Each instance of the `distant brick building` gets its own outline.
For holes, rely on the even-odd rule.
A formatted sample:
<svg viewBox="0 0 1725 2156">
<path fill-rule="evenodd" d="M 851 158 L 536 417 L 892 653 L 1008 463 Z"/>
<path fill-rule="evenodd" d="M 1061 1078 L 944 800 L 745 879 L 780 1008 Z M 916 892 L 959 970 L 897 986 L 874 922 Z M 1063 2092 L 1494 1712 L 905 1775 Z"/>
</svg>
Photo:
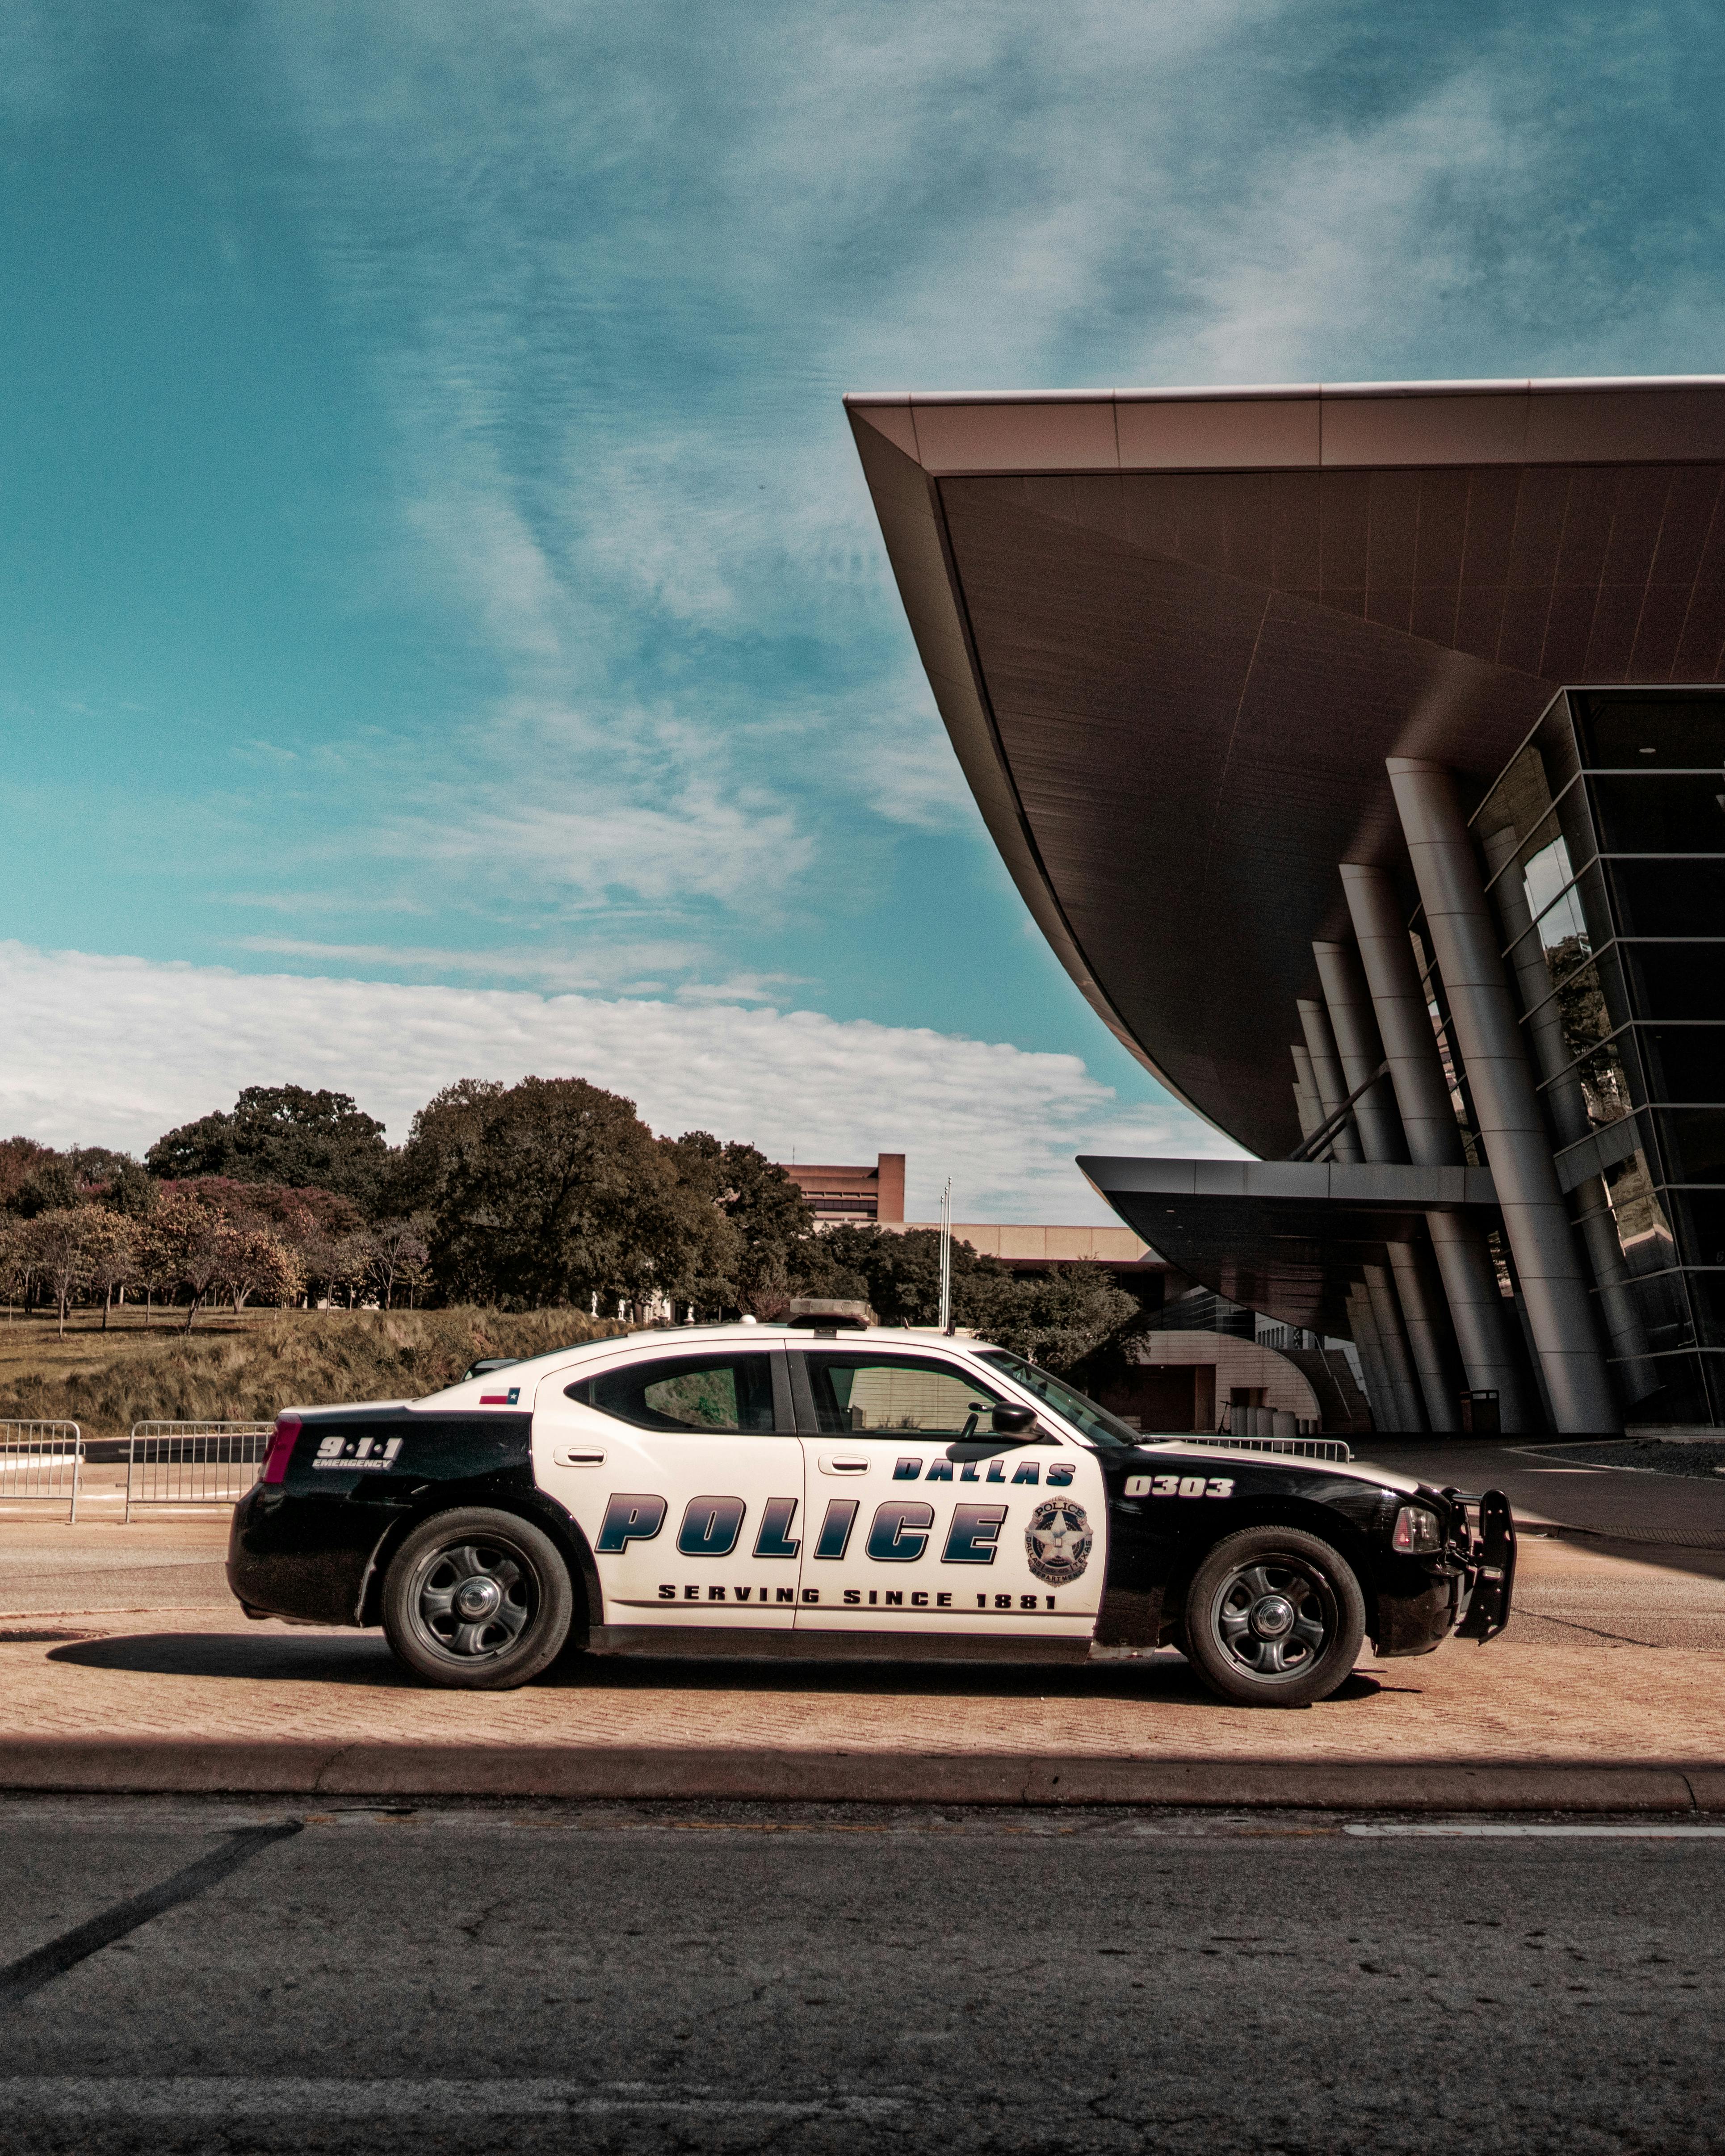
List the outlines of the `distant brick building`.
<svg viewBox="0 0 1725 2156">
<path fill-rule="evenodd" d="M 905 1154 L 880 1153 L 874 1165 L 821 1165 L 786 1164 L 786 1173 L 798 1184 L 817 1220 L 824 1224 L 878 1224 L 884 1226 L 905 1224 Z"/>
<path fill-rule="evenodd" d="M 1122 1225 L 1077 1226 L 953 1221 L 953 1238 L 969 1245 L 978 1255 L 994 1258 L 1016 1271 L 1044 1274 L 1064 1264 L 1088 1263 L 1101 1265 L 1142 1300 L 1146 1296 L 1145 1275 L 1164 1276 L 1168 1266 L 1133 1230 Z M 874 1165 L 785 1164 L 785 1171 L 802 1189 L 818 1222 L 824 1225 L 871 1224 L 892 1231 L 938 1227 L 937 1221 L 911 1221 L 905 1217 L 906 1155 L 880 1152 Z M 1147 1296 L 1153 1304 L 1162 1299 L 1158 1290 Z"/>
</svg>

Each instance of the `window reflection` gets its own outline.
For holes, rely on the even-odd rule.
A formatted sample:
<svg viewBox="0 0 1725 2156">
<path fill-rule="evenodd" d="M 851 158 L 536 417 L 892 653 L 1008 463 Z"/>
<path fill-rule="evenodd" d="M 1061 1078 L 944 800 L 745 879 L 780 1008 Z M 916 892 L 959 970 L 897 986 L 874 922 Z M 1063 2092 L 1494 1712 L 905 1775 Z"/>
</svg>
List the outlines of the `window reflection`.
<svg viewBox="0 0 1725 2156">
<path fill-rule="evenodd" d="M 1651 1178 L 1645 1153 L 1638 1147 L 1633 1153 L 1603 1170 L 1606 1193 L 1617 1239 L 1628 1271 L 1635 1277 L 1664 1271 L 1676 1263 L 1676 1244 L 1669 1221 Z"/>
</svg>

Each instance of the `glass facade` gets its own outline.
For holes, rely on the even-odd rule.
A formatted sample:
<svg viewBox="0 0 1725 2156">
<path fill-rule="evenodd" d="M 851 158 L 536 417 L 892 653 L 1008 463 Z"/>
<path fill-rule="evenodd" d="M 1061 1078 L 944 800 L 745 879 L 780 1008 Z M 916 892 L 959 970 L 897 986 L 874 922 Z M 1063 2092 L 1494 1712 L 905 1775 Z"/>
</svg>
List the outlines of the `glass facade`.
<svg viewBox="0 0 1725 2156">
<path fill-rule="evenodd" d="M 1631 1420 L 1725 1423 L 1725 694 L 1694 690 L 1575 690 L 1558 698 L 1488 795 L 1474 820 L 1559 1168 L 1591 1265 L 1619 1393 Z"/>
</svg>

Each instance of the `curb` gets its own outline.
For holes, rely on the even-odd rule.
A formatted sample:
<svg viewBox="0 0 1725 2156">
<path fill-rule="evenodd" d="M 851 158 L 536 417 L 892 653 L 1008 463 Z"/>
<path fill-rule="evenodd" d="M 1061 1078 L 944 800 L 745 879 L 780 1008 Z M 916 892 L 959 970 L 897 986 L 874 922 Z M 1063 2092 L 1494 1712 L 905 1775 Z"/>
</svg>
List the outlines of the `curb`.
<svg viewBox="0 0 1725 2156">
<path fill-rule="evenodd" d="M 105 1738 L 75 1739 L 0 1738 L 0 1790 L 8 1793 L 316 1795 L 367 1798 L 516 1798 L 625 1801 L 728 1800 L 1011 1805 L 1125 1805 L 1388 1810 L 1413 1812 L 1548 1811 L 1682 1814 L 1725 1810 L 1725 1765 L 1563 1762 L 1329 1762 L 1106 1758 L 1055 1760 L 1008 1755 L 875 1753 L 642 1748 L 487 1747 L 369 1742 L 347 1744 Z"/>
</svg>

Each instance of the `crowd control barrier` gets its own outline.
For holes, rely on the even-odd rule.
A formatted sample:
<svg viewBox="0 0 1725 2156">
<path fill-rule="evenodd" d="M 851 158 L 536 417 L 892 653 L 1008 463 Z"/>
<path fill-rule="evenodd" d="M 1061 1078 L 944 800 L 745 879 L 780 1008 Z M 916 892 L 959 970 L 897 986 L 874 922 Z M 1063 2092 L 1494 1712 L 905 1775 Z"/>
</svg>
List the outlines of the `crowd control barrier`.
<svg viewBox="0 0 1725 2156">
<path fill-rule="evenodd" d="M 1249 1450 L 1343 1464 L 1351 1462 L 1353 1455 L 1348 1445 L 1342 1440 L 1311 1437 L 1239 1436 L 1220 1435 L 1202 1440 L 1206 1444 L 1229 1450 Z"/>
<path fill-rule="evenodd" d="M 0 1421 L 0 1502 L 31 1502 L 68 1504 L 68 1524 L 75 1523 L 83 1461 L 83 1443 L 80 1427 L 74 1422 L 54 1420 Z"/>
<path fill-rule="evenodd" d="M 134 1509 L 146 1507 L 233 1504 L 255 1482 L 274 1428 L 272 1422 L 197 1421 L 146 1421 L 132 1425 L 128 1450 L 124 1523 L 130 1523 Z"/>
</svg>

